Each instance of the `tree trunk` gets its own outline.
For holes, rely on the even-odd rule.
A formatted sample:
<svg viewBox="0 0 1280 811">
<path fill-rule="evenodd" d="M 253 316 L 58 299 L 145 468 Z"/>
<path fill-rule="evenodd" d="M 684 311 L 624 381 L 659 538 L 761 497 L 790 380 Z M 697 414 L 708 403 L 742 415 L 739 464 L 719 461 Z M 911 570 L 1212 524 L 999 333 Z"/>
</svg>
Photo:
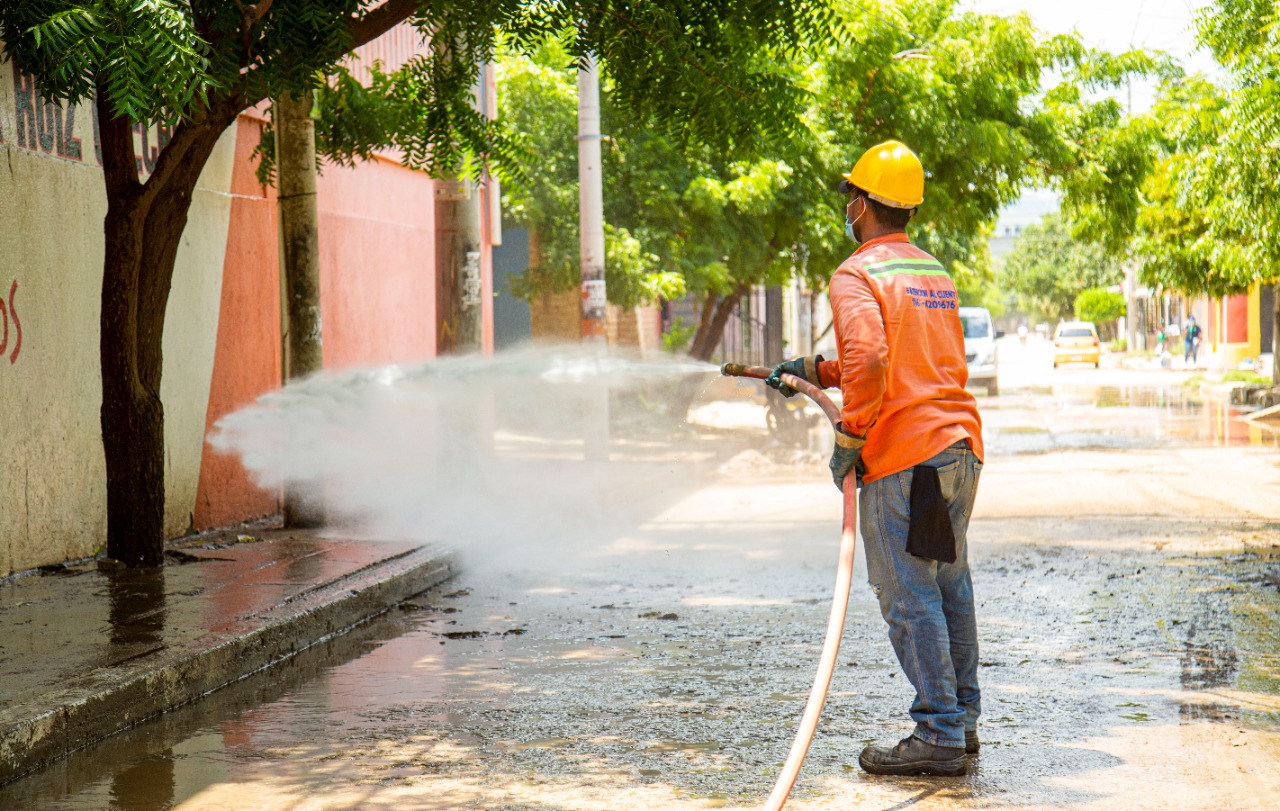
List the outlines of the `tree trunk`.
<svg viewBox="0 0 1280 811">
<path fill-rule="evenodd" d="M 449 176 L 438 180 L 434 203 L 436 240 L 435 244 L 437 329 L 437 354 L 459 354 L 478 353 L 483 350 L 483 317 L 482 302 L 480 190 L 478 184 L 469 179 Z M 454 49 L 447 37 L 432 37 L 432 51 L 446 59 L 453 59 Z M 482 85 L 476 99 L 478 103 L 485 91 Z"/>
<path fill-rule="evenodd" d="M 750 289 L 750 283 L 743 281 L 738 284 L 730 294 L 719 301 L 714 308 L 714 312 L 708 320 L 707 311 L 713 296 L 709 296 L 704 308 L 703 316 L 694 340 L 690 355 L 696 360 L 709 361 L 722 339 L 724 329 L 731 314 Z"/>
<path fill-rule="evenodd" d="M 322 371 L 323 365 L 314 123 L 310 116 L 313 103 L 312 92 L 295 96 L 284 94 L 273 103 L 278 159 L 278 206 L 282 253 L 281 264 L 284 280 L 285 314 L 284 369 L 286 382 L 303 378 Z M 283 518 L 286 528 L 323 527 L 325 517 L 322 497 L 322 482 L 289 480 L 284 487 Z"/>
<path fill-rule="evenodd" d="M 690 343 L 689 353 L 691 357 L 700 357 L 704 355 L 703 346 L 710 334 L 710 323 L 714 315 L 716 305 L 719 297 L 715 292 L 708 292 L 705 299 L 701 310 L 699 324 Z"/>
<path fill-rule="evenodd" d="M 100 322 L 100 353 L 103 396 L 101 415 L 107 486 L 107 555 L 133 567 L 163 564 L 165 484 L 164 467 L 164 418 L 161 392 L 163 327 L 176 257 L 197 181 L 222 133 L 234 123 L 240 111 L 262 99 L 247 93 L 246 86 L 226 89 L 206 106 L 197 105 L 192 118 L 178 124 L 146 183 L 140 181 L 133 142 L 132 121 L 114 115 L 105 87 L 96 88 L 100 144 L 108 208 L 104 223 L 104 268 Z M 387 0 L 351 24 L 351 48 L 361 46 L 407 18 L 420 7 L 418 0 Z"/>
<path fill-rule="evenodd" d="M 578 160 L 580 225 L 579 244 L 582 307 L 581 314 L 581 334 L 584 342 L 595 342 L 603 346 L 606 339 L 607 294 L 605 276 L 605 249 L 600 128 L 599 72 L 595 53 L 586 53 L 580 64 L 577 80 L 578 94 Z"/>
<path fill-rule="evenodd" d="M 463 354 L 480 352 L 483 348 L 481 253 L 479 190 L 471 180 L 450 177 L 438 181 L 434 208 L 436 237 L 435 251 L 437 287 L 437 354 Z"/>
<path fill-rule="evenodd" d="M 721 341 L 725 325 L 731 313 L 751 287 L 747 282 L 741 282 L 725 299 L 720 299 L 714 292 L 708 293 L 704 301 L 699 326 L 691 343 L 689 353 L 691 358 L 708 362 Z M 668 413 L 674 417 L 683 419 L 699 394 L 705 387 L 705 381 L 691 375 L 680 382 L 672 396 Z"/>
<path fill-rule="evenodd" d="M 1272 361 L 1273 389 L 1280 389 L 1280 281 L 1274 285 L 1273 296 L 1273 307 L 1272 351 L 1273 357 Z"/>
<path fill-rule="evenodd" d="M 115 117 L 100 90 L 98 100 L 108 210 L 104 222 L 105 252 L 101 308 L 100 358 L 103 393 L 101 416 L 107 487 L 107 555 L 131 566 L 155 566 L 163 564 L 165 486 L 164 465 L 164 416 L 161 396 L 163 325 L 176 257 L 198 177 L 228 120 L 179 125 L 147 184 L 139 182 L 130 120 Z"/>
<path fill-rule="evenodd" d="M 1114 326 L 1114 339 L 1124 337 L 1126 345 L 1126 351 L 1132 352 L 1138 349 L 1138 329 L 1139 325 L 1137 315 L 1138 309 L 1136 305 L 1137 268 L 1135 262 L 1130 261 L 1126 263 L 1123 287 L 1125 302 L 1125 315 Z M 1120 331 L 1122 323 L 1124 328 L 1123 336 Z"/>
</svg>

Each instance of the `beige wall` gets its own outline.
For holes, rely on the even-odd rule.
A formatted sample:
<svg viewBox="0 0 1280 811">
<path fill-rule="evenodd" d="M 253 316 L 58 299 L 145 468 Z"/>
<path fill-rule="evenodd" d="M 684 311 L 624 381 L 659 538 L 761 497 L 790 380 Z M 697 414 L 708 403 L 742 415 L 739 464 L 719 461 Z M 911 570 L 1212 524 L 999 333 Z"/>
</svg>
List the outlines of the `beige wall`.
<svg viewBox="0 0 1280 811">
<path fill-rule="evenodd" d="M 236 127 L 225 132 L 201 176 L 179 252 L 167 311 L 163 350 L 165 363 L 161 394 L 165 405 L 166 471 L 166 533 L 172 537 L 189 531 L 193 522 L 217 334 L 222 281 L 232 198 L 229 193 L 235 149 Z"/>
<path fill-rule="evenodd" d="M 530 301 L 531 329 L 531 337 L 536 341 L 577 342 L 581 340 L 581 312 L 580 295 L 577 289 L 562 293 L 545 293 Z"/>
<path fill-rule="evenodd" d="M 91 106 L 82 105 L 72 113 L 15 89 L 12 63 L 0 64 L 0 297 L 9 331 L 0 369 L 0 574 L 91 554 L 105 539 L 105 479 L 99 422 L 98 329 L 105 197 L 96 156 Z M 201 179 L 179 256 L 166 322 L 163 396 L 166 411 L 167 529 L 172 535 L 186 528 L 194 503 L 217 318 L 230 203 L 229 188 L 234 135 L 226 135 Z M 19 329 L 9 312 L 10 290 L 23 342 L 15 354 Z"/>
<path fill-rule="evenodd" d="M 576 289 L 562 293 L 545 293 L 530 301 L 531 337 L 536 341 L 546 341 L 575 343 L 581 340 L 581 319 L 580 294 Z M 608 345 L 637 350 L 643 354 L 661 351 L 661 321 L 658 307 L 643 306 L 625 310 L 611 303 L 606 309 L 606 341 Z"/>
</svg>

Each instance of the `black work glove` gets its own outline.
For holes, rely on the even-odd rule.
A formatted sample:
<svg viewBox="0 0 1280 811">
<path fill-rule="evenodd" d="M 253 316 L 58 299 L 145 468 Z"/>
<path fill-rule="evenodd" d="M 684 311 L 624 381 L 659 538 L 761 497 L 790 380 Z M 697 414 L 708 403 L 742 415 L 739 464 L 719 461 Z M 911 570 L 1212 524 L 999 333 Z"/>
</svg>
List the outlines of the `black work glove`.
<svg viewBox="0 0 1280 811">
<path fill-rule="evenodd" d="M 864 470 L 861 459 L 862 448 L 865 444 L 865 438 L 860 438 L 846 432 L 842 426 L 837 426 L 834 448 L 829 464 L 836 487 L 843 492 L 844 481 L 849 471 L 854 471 L 856 475 L 855 482 L 856 486 L 861 487 L 861 481 Z"/>
<path fill-rule="evenodd" d="M 818 364 L 825 359 L 820 355 L 797 358 L 781 363 L 774 367 L 769 377 L 765 379 L 766 384 L 776 390 L 785 397 L 791 397 L 797 393 L 795 389 L 783 383 L 780 377 L 784 374 L 791 374 L 808 382 L 822 389 L 818 373 Z"/>
</svg>

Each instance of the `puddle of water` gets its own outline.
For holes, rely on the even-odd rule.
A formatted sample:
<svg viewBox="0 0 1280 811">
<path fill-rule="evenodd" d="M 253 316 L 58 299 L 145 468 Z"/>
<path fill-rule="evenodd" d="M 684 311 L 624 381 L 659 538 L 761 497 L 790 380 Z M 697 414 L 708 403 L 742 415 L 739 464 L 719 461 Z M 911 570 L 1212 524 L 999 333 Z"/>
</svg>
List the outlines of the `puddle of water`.
<svg viewBox="0 0 1280 811">
<path fill-rule="evenodd" d="M 995 453 L 1014 454 L 1066 449 L 1135 449 L 1176 445 L 1191 446 L 1280 447 L 1280 430 L 1244 420 L 1241 412 L 1217 400 L 1201 400 L 1199 393 L 1180 386 L 1097 386 L 1030 387 L 1006 392 L 998 408 L 984 410 L 984 432 L 988 449 Z"/>
<path fill-rule="evenodd" d="M 1181 685 L 1190 695 L 1178 703 L 1179 724 L 1225 724 L 1256 729 L 1274 729 L 1280 719 L 1280 674 L 1280 634 L 1273 619 L 1280 610 L 1280 568 L 1276 564 L 1273 549 L 1258 553 L 1249 551 L 1199 560 L 1201 575 L 1220 579 L 1231 588 L 1190 590 L 1187 594 L 1190 615 L 1172 631 L 1183 639 L 1178 661 Z"/>
</svg>

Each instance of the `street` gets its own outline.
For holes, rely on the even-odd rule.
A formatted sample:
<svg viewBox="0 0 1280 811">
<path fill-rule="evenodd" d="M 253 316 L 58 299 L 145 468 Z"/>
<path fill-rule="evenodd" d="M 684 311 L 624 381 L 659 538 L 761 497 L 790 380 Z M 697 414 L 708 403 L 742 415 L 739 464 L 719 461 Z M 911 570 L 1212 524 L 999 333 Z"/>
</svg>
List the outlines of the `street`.
<svg viewBox="0 0 1280 811">
<path fill-rule="evenodd" d="M 0 790 L 0 808 L 313 811 L 347 809 L 679 809 L 760 807 L 787 752 L 818 658 L 834 574 L 840 506 L 825 469 L 830 429 L 816 424 L 806 450 L 771 446 L 759 402 L 697 405 L 729 426 L 720 442 L 741 444 L 720 463 L 688 469 L 653 450 L 646 476 L 662 484 L 630 490 L 627 509 L 605 522 L 553 504 L 523 519 L 543 529 L 474 546 L 461 577 L 364 626 L 194 705 L 133 729 Z M 982 750 L 965 778 L 874 778 L 859 771 L 856 755 L 867 742 L 892 742 L 909 733 L 910 689 L 898 668 L 866 578 L 861 549 L 838 669 L 823 717 L 789 809 L 1280 809 L 1280 501 L 1280 432 L 1248 424 L 1186 382 L 1189 372 L 1052 366 L 1046 341 L 1002 340 L 1000 396 L 979 398 L 989 448 L 969 535 L 983 654 Z"/>
<path fill-rule="evenodd" d="M 0 811 L 689 811 L 708 808 L 907 811 L 1280 811 L 1280 206 L 1280 6 L 1276 2 L 1011 0 L 571 3 L 400 0 L 183 2 L 0 1 L 0 426 Z"/>
</svg>

